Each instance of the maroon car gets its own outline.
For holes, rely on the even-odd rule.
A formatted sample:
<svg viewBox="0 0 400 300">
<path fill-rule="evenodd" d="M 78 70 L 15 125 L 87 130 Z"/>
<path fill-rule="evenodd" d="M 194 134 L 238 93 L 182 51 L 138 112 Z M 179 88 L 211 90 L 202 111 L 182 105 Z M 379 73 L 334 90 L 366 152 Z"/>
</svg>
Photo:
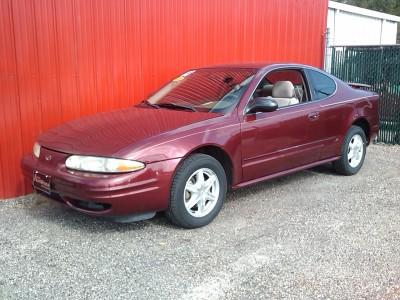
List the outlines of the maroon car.
<svg viewBox="0 0 400 300">
<path fill-rule="evenodd" d="M 169 219 L 178 226 L 194 228 L 206 225 L 216 217 L 222 206 L 228 189 L 235 189 L 331 161 L 338 172 L 345 175 L 352 175 L 358 172 L 364 161 L 367 146 L 378 133 L 378 96 L 371 92 L 354 88 L 321 70 L 309 66 L 293 64 L 269 64 L 209 67 L 191 70 L 174 79 L 139 105 L 86 117 L 63 124 L 40 135 L 31 154 L 23 158 L 22 164 L 25 176 L 31 180 L 35 190 L 74 209 L 91 215 L 108 217 L 123 222 L 142 220 L 153 217 L 157 211 L 165 211 Z"/>
</svg>

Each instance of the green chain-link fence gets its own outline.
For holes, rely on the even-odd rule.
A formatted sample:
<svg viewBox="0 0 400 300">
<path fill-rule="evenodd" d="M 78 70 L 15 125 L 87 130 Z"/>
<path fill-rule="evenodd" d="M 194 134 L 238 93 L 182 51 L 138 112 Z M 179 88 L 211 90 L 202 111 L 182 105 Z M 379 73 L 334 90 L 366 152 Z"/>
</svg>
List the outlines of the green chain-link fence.
<svg viewBox="0 0 400 300">
<path fill-rule="evenodd" d="M 362 83 L 370 85 L 372 90 L 380 94 L 380 101 L 379 105 L 380 115 L 380 130 L 377 141 L 392 144 L 400 144 L 400 45 L 394 45 L 392 46 L 335 46 L 330 49 L 332 54 L 330 70 L 332 74 L 345 81 L 350 82 Z"/>
</svg>

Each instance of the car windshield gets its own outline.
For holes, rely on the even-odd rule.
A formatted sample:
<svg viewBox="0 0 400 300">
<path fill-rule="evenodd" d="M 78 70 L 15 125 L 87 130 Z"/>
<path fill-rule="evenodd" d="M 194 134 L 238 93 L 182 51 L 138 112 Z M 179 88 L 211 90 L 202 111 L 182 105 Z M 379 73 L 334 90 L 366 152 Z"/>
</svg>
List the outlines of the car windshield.
<svg viewBox="0 0 400 300">
<path fill-rule="evenodd" d="M 236 105 L 252 79 L 256 71 L 255 69 L 199 69 L 189 71 L 174 79 L 145 101 L 146 104 L 155 108 L 177 109 L 195 111 L 222 113 L 230 112 Z"/>
</svg>

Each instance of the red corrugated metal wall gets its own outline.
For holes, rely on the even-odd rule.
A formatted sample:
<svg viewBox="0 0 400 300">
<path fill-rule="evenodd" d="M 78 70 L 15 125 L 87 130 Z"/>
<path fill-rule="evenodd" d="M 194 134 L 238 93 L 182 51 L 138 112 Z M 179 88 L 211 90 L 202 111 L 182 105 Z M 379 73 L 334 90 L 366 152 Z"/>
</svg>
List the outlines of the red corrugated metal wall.
<svg viewBox="0 0 400 300">
<path fill-rule="evenodd" d="M 292 61 L 321 66 L 323 55 L 323 37 L 326 26 L 327 0 L 169 0 L 0 0 L 0 199 L 23 194 L 30 191 L 29 183 L 24 183 L 20 170 L 19 163 L 23 154 L 31 152 L 32 144 L 39 133 L 62 122 L 84 115 L 126 106 L 139 101 L 147 94 L 169 79 L 188 68 L 212 64 L 265 61 Z"/>
</svg>

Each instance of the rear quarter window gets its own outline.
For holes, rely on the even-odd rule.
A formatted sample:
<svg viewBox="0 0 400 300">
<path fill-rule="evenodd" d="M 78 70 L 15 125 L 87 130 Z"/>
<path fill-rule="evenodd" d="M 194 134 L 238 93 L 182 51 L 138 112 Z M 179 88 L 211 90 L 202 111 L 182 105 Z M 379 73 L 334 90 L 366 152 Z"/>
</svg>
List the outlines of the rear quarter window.
<svg viewBox="0 0 400 300">
<path fill-rule="evenodd" d="M 308 80 L 309 78 L 310 84 L 310 89 L 313 95 L 314 95 L 313 100 L 320 100 L 328 97 L 335 93 L 336 88 L 336 84 L 335 81 L 328 76 L 320 72 L 312 70 L 307 70 Z"/>
</svg>

